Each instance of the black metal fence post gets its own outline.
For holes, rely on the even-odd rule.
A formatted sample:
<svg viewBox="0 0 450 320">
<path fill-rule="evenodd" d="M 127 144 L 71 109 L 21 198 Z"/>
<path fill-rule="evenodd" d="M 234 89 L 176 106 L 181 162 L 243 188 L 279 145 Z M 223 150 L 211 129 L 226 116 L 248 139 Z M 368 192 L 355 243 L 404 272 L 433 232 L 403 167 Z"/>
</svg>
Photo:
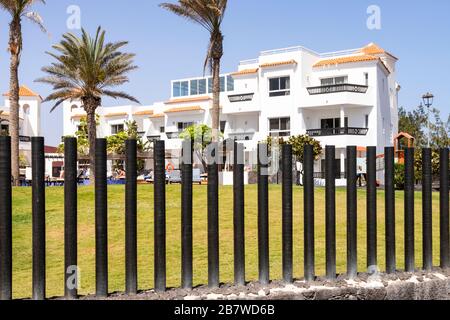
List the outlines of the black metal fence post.
<svg viewBox="0 0 450 320">
<path fill-rule="evenodd" d="M 208 197 L 208 284 L 210 288 L 216 288 L 220 286 L 219 271 L 219 185 L 218 168 L 219 148 L 217 143 L 211 143 L 210 148 L 212 148 L 211 156 L 212 156 L 208 164 L 208 191 L 207 189 Z"/>
<path fill-rule="evenodd" d="M 376 147 L 368 147 L 367 150 L 367 268 L 376 268 L 377 264 L 377 195 L 376 166 Z M 370 272 L 375 272 L 375 270 L 370 270 Z"/>
<path fill-rule="evenodd" d="M 432 269 L 432 152 L 430 148 L 424 148 L 422 151 L 422 202 L 423 211 L 422 209 L 423 219 L 423 269 L 429 271 Z"/>
<path fill-rule="evenodd" d="M 193 190 L 192 186 L 193 180 L 193 148 L 191 140 L 183 140 L 181 173 L 182 177 L 182 201 L 181 205 L 182 211 L 181 223 L 182 223 L 181 229 L 182 249 L 182 288 L 187 289 L 192 289 L 193 285 L 193 236 L 192 232 L 193 228 Z"/>
<path fill-rule="evenodd" d="M 386 273 L 390 274 L 395 272 L 396 268 L 396 246 L 395 223 L 395 196 L 394 173 L 394 147 L 386 147 L 385 150 L 385 229 L 386 257 Z"/>
<path fill-rule="evenodd" d="M 233 199 L 234 205 L 234 281 L 237 286 L 245 286 L 245 209 L 244 176 L 244 148 L 242 144 L 235 142 L 234 147 L 234 164 L 233 173 L 234 195 Z"/>
<path fill-rule="evenodd" d="M 166 289 L 166 188 L 165 165 L 165 141 L 156 141 L 154 148 L 154 279 L 155 291 L 160 292 L 164 292 Z"/>
<path fill-rule="evenodd" d="M 335 160 L 336 154 L 334 146 L 326 146 L 325 154 L 325 158 L 326 189 L 325 191 L 326 201 L 326 274 L 328 280 L 336 280 L 336 194 L 335 196 L 336 188 L 336 179 Z"/>
<path fill-rule="evenodd" d="M 357 182 L 356 161 L 356 156 L 357 150 L 356 146 L 349 146 L 347 149 L 347 166 L 346 170 L 347 182 L 347 275 L 349 278 L 353 278 L 357 276 L 357 191 L 356 186 Z"/>
<path fill-rule="evenodd" d="M 270 282 L 269 250 L 269 214 L 268 210 L 269 204 L 268 171 L 269 170 L 268 157 L 268 148 L 267 144 L 259 144 L 258 147 L 258 236 L 259 282 L 264 285 Z"/>
<path fill-rule="evenodd" d="M 314 225 L 314 174 L 313 176 L 314 168 L 314 163 L 313 146 L 307 144 L 304 148 L 304 161 L 303 165 L 304 169 L 304 272 L 306 281 L 313 281 L 315 277 L 315 251 L 314 238 L 315 234 Z"/>
<path fill-rule="evenodd" d="M 32 137 L 32 211 L 32 226 L 33 268 L 32 272 L 33 276 L 32 284 L 32 298 L 35 300 L 44 300 L 45 298 L 46 269 L 45 265 L 45 200 L 45 169 L 44 146 L 44 138 L 40 137 Z"/>
<path fill-rule="evenodd" d="M 440 252 L 441 268 L 445 269 L 450 267 L 450 241 L 449 230 L 450 226 L 449 221 L 449 148 L 442 148 L 440 151 Z"/>
<path fill-rule="evenodd" d="M 285 282 L 292 283 L 293 281 L 293 174 L 292 145 L 286 144 L 282 146 L 282 204 L 283 208 L 282 217 L 282 252 L 283 256 L 282 260 L 283 268 L 283 278 Z"/>
<path fill-rule="evenodd" d="M 11 138 L 8 136 L 0 136 L 0 300 L 12 300 L 12 198 L 11 175 Z"/>
<path fill-rule="evenodd" d="M 78 278 L 79 276 L 77 262 L 77 138 L 64 138 L 64 151 L 65 155 L 64 160 L 64 223 L 65 227 L 64 236 L 65 258 L 65 266 L 64 270 L 65 276 L 65 295 L 66 299 L 73 299 L 77 298 Z"/>
<path fill-rule="evenodd" d="M 96 236 L 96 296 L 101 297 L 106 297 L 108 294 L 108 259 L 107 214 L 107 162 L 106 139 L 96 139 L 95 158 L 95 214 Z"/>
<path fill-rule="evenodd" d="M 414 228 L 414 182 L 415 178 L 414 171 L 414 148 L 407 148 L 405 151 L 405 202 L 404 206 L 405 214 L 405 272 L 414 272 L 415 268 L 415 261 Z"/>
<path fill-rule="evenodd" d="M 125 215 L 126 265 L 126 292 L 131 295 L 136 294 L 138 289 L 137 272 L 137 141 L 134 139 L 128 139 L 125 143 L 125 151 L 126 155 L 125 168 L 126 173 L 125 200 Z"/>
</svg>

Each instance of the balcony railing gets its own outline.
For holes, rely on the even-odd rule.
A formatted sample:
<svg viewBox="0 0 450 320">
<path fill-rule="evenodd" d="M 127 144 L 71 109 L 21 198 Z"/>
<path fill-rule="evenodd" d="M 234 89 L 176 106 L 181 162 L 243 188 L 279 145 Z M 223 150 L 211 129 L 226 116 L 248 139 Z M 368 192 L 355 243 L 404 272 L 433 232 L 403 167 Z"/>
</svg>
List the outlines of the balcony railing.
<svg viewBox="0 0 450 320">
<path fill-rule="evenodd" d="M 307 134 L 312 137 L 327 136 L 349 135 L 362 136 L 368 135 L 367 134 L 369 129 L 367 128 L 345 127 L 347 128 L 335 128 L 315 129 L 307 130 Z"/>
<path fill-rule="evenodd" d="M 307 88 L 308 91 L 310 95 L 328 94 L 330 93 L 349 92 L 360 93 L 364 94 L 368 91 L 368 86 L 353 84 L 337 84 L 335 85 L 328 85 L 315 87 L 311 87 Z"/>
<path fill-rule="evenodd" d="M 170 133 L 166 133 L 167 138 L 171 140 L 174 139 L 179 139 L 181 132 L 172 132 Z"/>
<path fill-rule="evenodd" d="M 244 93 L 246 94 L 229 95 L 229 101 L 232 103 L 241 102 L 252 101 L 254 96 L 254 93 Z"/>
<path fill-rule="evenodd" d="M 253 132 L 249 133 L 231 133 L 228 135 L 230 139 L 238 141 L 248 141 L 253 140 L 253 138 L 255 134 L 256 133 Z"/>
<path fill-rule="evenodd" d="M 19 136 L 19 141 L 24 143 L 28 143 L 31 142 L 31 137 L 27 136 Z"/>
</svg>

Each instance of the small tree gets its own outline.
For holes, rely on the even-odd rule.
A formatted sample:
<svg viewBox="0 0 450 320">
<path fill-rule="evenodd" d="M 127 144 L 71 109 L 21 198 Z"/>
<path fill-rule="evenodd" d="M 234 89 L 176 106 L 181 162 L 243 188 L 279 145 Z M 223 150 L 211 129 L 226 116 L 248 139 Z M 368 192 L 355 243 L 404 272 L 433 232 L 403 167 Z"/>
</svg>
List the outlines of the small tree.
<svg viewBox="0 0 450 320">
<path fill-rule="evenodd" d="M 139 153 L 146 152 L 150 149 L 148 140 L 145 143 L 138 133 L 138 127 L 136 121 L 126 121 L 125 124 L 126 130 L 122 131 L 115 135 L 107 137 L 107 152 L 119 155 L 125 155 L 125 141 L 129 139 L 137 139 L 137 149 Z M 139 158 L 138 163 L 138 171 L 142 171 L 145 165 L 145 161 Z M 114 161 L 114 167 L 117 168 L 124 169 L 122 161 Z"/>
<path fill-rule="evenodd" d="M 205 173 L 207 168 L 206 156 L 205 152 L 207 147 L 212 141 L 212 136 L 213 130 L 208 126 L 204 124 L 199 125 L 193 125 L 185 129 L 180 135 L 180 139 L 184 140 L 189 139 L 194 142 L 193 149 L 194 147 L 194 152 L 201 161 Z"/>
<path fill-rule="evenodd" d="M 293 155 L 296 162 L 303 163 L 304 159 L 303 157 L 304 153 L 304 147 L 307 145 L 312 145 L 313 149 L 314 159 L 317 160 L 319 159 L 322 153 L 323 149 L 319 141 L 307 135 L 299 135 L 290 137 L 287 141 L 280 137 L 268 137 L 266 141 L 268 145 L 269 151 L 276 140 L 281 149 L 282 144 L 288 144 L 292 145 Z M 296 170 L 297 176 L 297 183 L 300 183 L 300 175 L 303 174 L 303 167 L 301 171 Z"/>
</svg>

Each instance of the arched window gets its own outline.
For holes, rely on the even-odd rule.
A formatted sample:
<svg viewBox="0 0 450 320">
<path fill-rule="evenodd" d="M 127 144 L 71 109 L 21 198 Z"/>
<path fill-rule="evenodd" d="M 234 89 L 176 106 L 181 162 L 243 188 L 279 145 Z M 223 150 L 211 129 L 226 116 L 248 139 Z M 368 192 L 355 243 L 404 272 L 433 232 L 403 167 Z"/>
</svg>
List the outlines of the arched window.
<svg viewBox="0 0 450 320">
<path fill-rule="evenodd" d="M 24 104 L 26 105 L 23 105 L 23 113 L 28 115 L 30 112 L 30 106 L 28 104 Z"/>
<path fill-rule="evenodd" d="M 78 106 L 74 104 L 71 106 L 71 111 L 73 111 L 73 110 L 78 108 Z"/>
</svg>

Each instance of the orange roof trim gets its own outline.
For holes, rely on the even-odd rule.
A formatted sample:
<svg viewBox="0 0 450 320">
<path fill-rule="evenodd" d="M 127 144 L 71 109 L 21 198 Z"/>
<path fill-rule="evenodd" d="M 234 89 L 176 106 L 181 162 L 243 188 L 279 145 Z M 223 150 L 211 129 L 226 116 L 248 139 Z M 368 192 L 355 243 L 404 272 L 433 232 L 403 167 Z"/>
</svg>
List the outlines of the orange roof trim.
<svg viewBox="0 0 450 320">
<path fill-rule="evenodd" d="M 375 61 L 379 60 L 379 58 L 374 56 L 368 55 L 359 55 L 357 56 L 350 56 L 338 58 L 328 59 L 322 60 L 316 63 L 313 67 L 318 67 L 325 66 L 342 64 L 360 62 L 371 61 Z"/>
<path fill-rule="evenodd" d="M 154 118 L 164 118 L 165 116 L 165 114 L 154 114 L 149 117 L 151 118 L 153 119 Z"/>
<path fill-rule="evenodd" d="M 165 102 L 165 104 L 173 104 L 191 102 L 195 102 L 211 100 L 213 99 L 209 96 L 200 96 L 198 97 L 183 98 L 177 99 L 173 99 L 169 101 Z"/>
<path fill-rule="evenodd" d="M 147 110 L 143 111 L 139 111 L 134 113 L 134 115 L 140 116 L 141 115 L 145 116 L 146 115 L 153 115 L 154 113 L 154 111 L 150 110 Z"/>
<path fill-rule="evenodd" d="M 289 65 L 296 64 L 298 63 L 294 60 L 287 60 L 289 61 L 285 61 L 269 63 L 261 64 L 260 66 L 261 68 L 274 67 L 285 65 Z"/>
<path fill-rule="evenodd" d="M 189 112 L 192 111 L 204 111 L 202 112 L 206 111 L 199 106 L 192 106 L 190 107 L 185 107 L 173 108 L 165 111 L 166 114 L 169 113 Z"/>
<path fill-rule="evenodd" d="M 110 113 L 103 115 L 106 117 L 113 117 L 124 116 L 128 116 L 128 113 L 124 112 L 117 112 L 115 113 Z"/>
<path fill-rule="evenodd" d="M 19 96 L 24 97 L 39 97 L 42 101 L 42 97 L 38 94 L 31 90 L 31 89 L 24 85 L 21 85 L 19 89 Z M 9 98 L 9 92 L 7 92 L 2 95 Z"/>
<path fill-rule="evenodd" d="M 259 68 L 255 68 L 257 69 L 247 69 L 232 73 L 230 74 L 233 76 L 238 76 L 243 75 L 254 74 L 258 72 L 259 70 Z"/>
<path fill-rule="evenodd" d="M 387 54 L 394 58 L 394 59 L 398 60 L 398 58 L 383 49 L 376 44 L 375 43 L 371 43 L 361 49 L 361 53 L 368 55 L 372 55 Z"/>
<path fill-rule="evenodd" d="M 72 115 L 71 119 L 72 117 L 72 119 L 85 117 L 88 115 L 86 114 L 74 114 L 76 115 Z"/>
</svg>

